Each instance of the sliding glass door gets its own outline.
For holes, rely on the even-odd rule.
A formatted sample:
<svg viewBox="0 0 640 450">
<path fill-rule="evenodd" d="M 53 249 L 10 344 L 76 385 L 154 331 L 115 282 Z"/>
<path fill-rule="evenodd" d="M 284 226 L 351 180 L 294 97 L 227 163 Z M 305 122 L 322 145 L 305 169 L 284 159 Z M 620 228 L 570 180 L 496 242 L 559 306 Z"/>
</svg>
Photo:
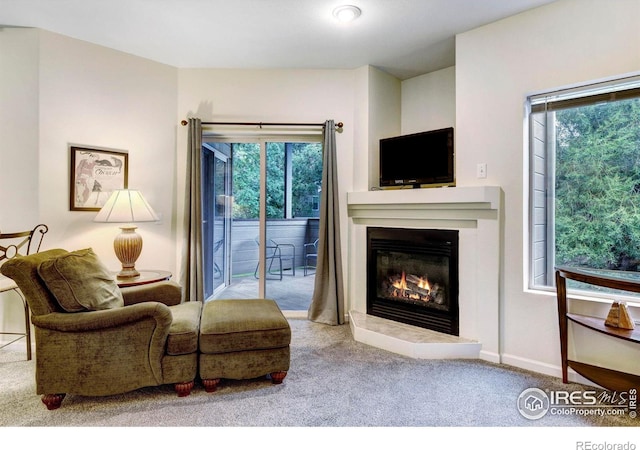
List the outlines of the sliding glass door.
<svg viewBox="0 0 640 450">
<path fill-rule="evenodd" d="M 231 221 L 231 177 L 230 146 L 222 143 L 207 143 L 203 145 L 202 159 L 203 239 L 203 268 L 205 275 L 204 298 L 208 299 L 230 284 L 230 243 Z"/>
<path fill-rule="evenodd" d="M 301 139 L 294 137 L 274 139 L 229 139 L 211 138 L 211 142 L 205 137 L 203 146 L 218 147 L 227 145 L 229 161 L 225 165 L 231 169 L 229 201 L 225 203 L 228 222 L 224 222 L 228 235 L 214 227 L 213 238 L 204 245 L 216 247 L 216 236 L 227 236 L 222 247 L 229 259 L 223 260 L 228 276 L 223 283 L 212 278 L 213 293 L 209 298 L 271 298 L 277 301 L 282 310 L 306 311 L 309 306 L 313 288 L 315 268 L 315 252 L 314 241 L 317 237 L 322 160 L 322 145 L 316 137 Z M 212 171 L 214 180 L 208 186 L 217 186 L 215 178 L 220 176 L 215 163 L 202 166 Z M 218 259 L 214 257 L 212 269 L 205 272 L 215 278 Z M 215 206 L 209 200 L 204 206 L 204 210 Z M 208 212 L 205 217 L 213 216 Z"/>
<path fill-rule="evenodd" d="M 313 231 L 318 223 L 319 205 L 319 195 L 322 171 L 322 145 L 318 142 L 271 141 L 266 143 L 266 194 L 265 209 L 266 261 L 265 288 L 267 297 L 275 298 L 282 310 L 308 310 L 313 290 L 316 259 L 308 255 L 315 254 L 314 247 L 310 246 L 317 233 Z"/>
</svg>

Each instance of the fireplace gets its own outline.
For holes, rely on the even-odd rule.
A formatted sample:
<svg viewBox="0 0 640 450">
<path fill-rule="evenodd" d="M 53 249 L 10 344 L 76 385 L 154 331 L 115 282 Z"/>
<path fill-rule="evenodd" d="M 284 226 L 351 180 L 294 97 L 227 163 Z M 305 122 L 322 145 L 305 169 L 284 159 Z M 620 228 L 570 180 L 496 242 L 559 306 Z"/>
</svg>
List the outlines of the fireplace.
<svg viewBox="0 0 640 450">
<path fill-rule="evenodd" d="M 458 230 L 386 228 L 367 227 L 367 314 L 456 336 L 459 335 L 458 274 Z"/>
</svg>

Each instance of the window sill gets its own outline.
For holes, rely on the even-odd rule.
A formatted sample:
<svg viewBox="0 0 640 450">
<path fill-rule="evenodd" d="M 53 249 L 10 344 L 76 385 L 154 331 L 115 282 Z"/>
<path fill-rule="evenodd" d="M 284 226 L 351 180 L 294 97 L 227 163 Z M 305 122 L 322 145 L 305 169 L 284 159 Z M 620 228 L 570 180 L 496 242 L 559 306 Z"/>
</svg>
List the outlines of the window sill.
<svg viewBox="0 0 640 450">
<path fill-rule="evenodd" d="M 640 300 L 638 297 L 623 295 L 619 295 L 603 293 L 586 294 L 582 292 L 578 292 L 573 290 L 568 290 L 567 295 L 568 300 L 590 302 L 600 304 L 610 304 L 614 301 L 625 301 L 629 307 L 640 308 Z M 557 295 L 554 288 L 549 288 L 549 290 L 541 288 L 537 289 L 533 288 L 525 288 L 524 292 L 528 294 L 537 295 L 557 299 Z"/>
</svg>

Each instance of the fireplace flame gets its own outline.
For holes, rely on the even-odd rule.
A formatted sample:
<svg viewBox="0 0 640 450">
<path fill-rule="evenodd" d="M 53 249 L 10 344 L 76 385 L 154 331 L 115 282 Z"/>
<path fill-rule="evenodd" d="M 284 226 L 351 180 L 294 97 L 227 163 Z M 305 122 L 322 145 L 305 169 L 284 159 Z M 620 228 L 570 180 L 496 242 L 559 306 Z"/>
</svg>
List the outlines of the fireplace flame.
<svg viewBox="0 0 640 450">
<path fill-rule="evenodd" d="M 389 294 L 392 297 L 397 297 L 423 301 L 432 301 L 432 288 L 427 278 L 419 277 L 415 275 L 411 274 L 407 276 L 404 270 L 400 277 L 395 277 L 390 283 L 393 289 Z"/>
<path fill-rule="evenodd" d="M 396 281 L 392 284 L 395 288 L 400 290 L 403 291 L 407 289 L 406 278 L 405 272 L 403 270 L 400 280 Z"/>
<path fill-rule="evenodd" d="M 426 290 L 431 291 L 431 287 L 428 280 L 426 279 L 420 278 L 418 284 L 419 287 Z"/>
</svg>

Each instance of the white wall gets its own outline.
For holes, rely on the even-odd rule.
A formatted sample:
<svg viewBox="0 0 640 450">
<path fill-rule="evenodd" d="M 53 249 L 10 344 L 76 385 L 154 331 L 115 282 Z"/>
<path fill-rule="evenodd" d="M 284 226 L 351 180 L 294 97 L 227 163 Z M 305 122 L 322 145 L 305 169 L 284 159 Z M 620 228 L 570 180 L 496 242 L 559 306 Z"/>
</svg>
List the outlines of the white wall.
<svg viewBox="0 0 640 450">
<path fill-rule="evenodd" d="M 38 178 L 39 163 L 38 134 L 39 32 L 35 30 L 0 28 L 0 134 L 2 138 L 0 144 L 0 231 L 7 232 L 25 231 L 32 228 L 39 223 Z M 14 292 L 0 294 L 0 332 L 24 332 L 24 311 L 21 300 Z M 14 70 L 6 70 L 9 66 Z M 25 209 L 23 205 L 31 205 Z"/>
<path fill-rule="evenodd" d="M 501 290 L 503 362 L 558 375 L 560 362 L 558 330 L 555 294 L 543 295 L 526 291 L 524 280 L 527 272 L 526 262 L 527 200 L 526 184 L 527 164 L 526 130 L 523 108 L 526 96 L 530 93 L 640 71 L 640 3 L 633 1 L 567 0 L 558 2 L 458 35 L 456 50 L 456 119 L 457 185 L 500 185 L 505 193 L 505 211 Z M 615 364 L 622 369 L 638 371 L 637 364 L 633 359 L 625 361 L 615 349 L 625 344 L 611 342 L 609 351 L 590 355 L 593 363 Z M 481 162 L 487 162 L 488 174 L 486 179 L 480 180 L 475 177 L 476 165 Z M 607 315 L 603 305 L 597 313 Z"/>
<path fill-rule="evenodd" d="M 370 99 L 369 88 L 370 68 L 365 66 L 354 70 L 354 76 L 355 80 L 354 87 L 354 148 L 359 150 L 353 152 L 353 169 L 352 174 L 353 182 L 352 189 L 356 191 L 368 190 L 370 185 L 369 175 L 369 171 L 371 156 L 369 122 Z"/>
<path fill-rule="evenodd" d="M 30 228 L 41 221 L 50 227 L 41 248 L 61 247 L 70 250 L 93 247 L 105 264 L 114 270 L 120 267 L 113 251 L 113 239 L 119 231 L 117 225 L 92 223 L 95 212 L 69 211 L 69 144 L 125 150 L 129 151 L 129 187 L 141 189 L 150 203 L 164 217 L 160 224 L 140 224 L 139 231 L 144 240 L 144 248 L 136 267 L 175 270 L 175 231 L 173 227 L 175 206 L 175 157 L 177 114 L 177 69 L 164 65 L 42 30 L 28 29 L 5 29 L 0 32 L 2 115 L 3 142 L 0 148 L 2 209 L 8 213 L 0 218 L 1 230 Z M 22 330 L 23 322 L 20 301 L 0 301 L 0 325 L 3 331 Z"/>
<path fill-rule="evenodd" d="M 379 186 L 379 142 L 380 138 L 395 136 L 400 134 L 400 126 L 401 104 L 400 98 L 401 84 L 400 80 L 372 66 L 364 66 L 353 71 L 356 77 L 355 90 L 355 103 L 354 107 L 355 127 L 353 165 L 353 183 L 352 187 L 354 191 L 365 191 Z"/>
<path fill-rule="evenodd" d="M 113 239 L 119 230 L 117 225 L 93 223 L 96 212 L 69 211 L 69 144 L 127 151 L 129 156 L 128 187 L 142 190 L 146 199 L 164 219 L 158 224 L 139 223 L 138 230 L 144 240 L 143 250 L 136 267 L 175 270 L 173 255 L 175 251 L 172 226 L 174 211 L 174 180 L 177 86 L 177 72 L 175 68 L 49 32 L 41 31 L 40 50 L 39 132 L 40 164 L 39 182 L 40 218 L 50 229 L 44 244 L 45 248 L 58 247 L 73 250 L 91 246 L 105 263 L 114 270 L 120 267 L 113 251 Z"/>
<path fill-rule="evenodd" d="M 397 78 L 370 66 L 368 76 L 369 83 L 368 88 L 369 109 L 368 120 L 369 178 L 369 187 L 379 187 L 379 142 L 381 138 L 392 137 L 400 134 L 401 101 L 401 82 Z"/>
<path fill-rule="evenodd" d="M 9 232 L 23 231 L 33 228 L 39 221 L 37 175 L 39 166 L 38 155 L 38 126 L 39 40 L 39 32 L 33 29 L 0 28 L 0 106 L 0 135 L 2 139 L 0 146 L 0 231 Z M 24 203 L 34 207 L 23 210 Z"/>
<path fill-rule="evenodd" d="M 402 135 L 450 127 L 455 127 L 455 108 L 456 104 L 455 79 L 455 67 L 450 67 L 403 81 L 401 88 L 401 103 L 402 107 L 401 122 Z"/>
<path fill-rule="evenodd" d="M 29 230 L 39 223 L 38 196 L 38 84 L 39 80 L 38 71 L 39 64 L 38 53 L 38 31 L 12 28 L 0 28 L 0 106 L 0 168 L 0 230 L 6 232 Z M 0 294 L 0 331 L 21 333 L 24 329 L 24 311 L 21 300 L 14 292 Z M 4 70 L 11 66 L 14 70 Z M 23 205 L 32 205 L 25 209 Z"/>
</svg>

